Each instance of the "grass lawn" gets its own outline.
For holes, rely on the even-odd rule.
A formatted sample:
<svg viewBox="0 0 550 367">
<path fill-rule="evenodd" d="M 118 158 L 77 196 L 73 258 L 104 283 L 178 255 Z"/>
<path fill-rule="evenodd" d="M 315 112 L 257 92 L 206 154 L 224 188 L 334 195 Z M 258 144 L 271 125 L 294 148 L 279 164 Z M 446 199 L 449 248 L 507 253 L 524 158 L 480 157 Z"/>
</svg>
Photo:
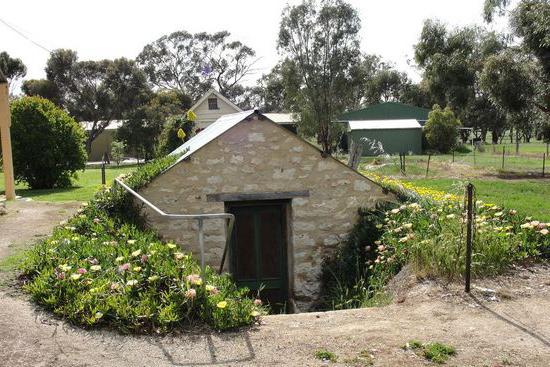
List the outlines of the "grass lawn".
<svg viewBox="0 0 550 367">
<path fill-rule="evenodd" d="M 508 208 L 518 210 L 522 215 L 531 216 L 535 219 L 550 222 L 550 180 L 510 180 L 488 179 L 473 179 L 472 182 L 475 186 L 478 199 Z M 445 178 L 429 179 L 420 179 L 408 180 L 418 185 L 443 191 L 456 193 L 459 181 L 455 179 Z"/>
<path fill-rule="evenodd" d="M 16 184 L 16 194 L 24 197 L 28 197 L 38 201 L 66 202 L 71 201 L 79 201 L 84 202 L 90 200 L 101 184 L 101 169 L 95 168 L 88 168 L 82 172 L 78 172 L 78 178 L 74 183 L 72 187 L 66 188 L 39 190 L 31 190 L 23 183 Z M 113 179 L 119 175 L 133 170 L 136 166 L 120 166 L 122 167 L 111 166 L 106 169 L 106 178 L 107 184 L 111 184 Z M 0 193 L 4 194 L 4 177 L 0 172 Z"/>
</svg>

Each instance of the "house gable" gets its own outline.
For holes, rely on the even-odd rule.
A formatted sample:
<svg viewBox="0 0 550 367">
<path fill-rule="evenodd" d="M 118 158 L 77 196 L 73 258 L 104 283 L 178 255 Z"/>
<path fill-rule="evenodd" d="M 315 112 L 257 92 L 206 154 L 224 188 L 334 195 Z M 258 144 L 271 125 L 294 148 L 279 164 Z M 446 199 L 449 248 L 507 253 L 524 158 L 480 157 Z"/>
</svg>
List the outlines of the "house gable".
<svg viewBox="0 0 550 367">
<path fill-rule="evenodd" d="M 195 122 L 200 129 L 204 128 L 208 126 L 219 118 L 224 115 L 242 111 L 240 108 L 230 101 L 220 93 L 213 89 L 211 89 L 196 102 L 189 110 L 192 111 L 196 114 L 197 118 Z"/>
</svg>

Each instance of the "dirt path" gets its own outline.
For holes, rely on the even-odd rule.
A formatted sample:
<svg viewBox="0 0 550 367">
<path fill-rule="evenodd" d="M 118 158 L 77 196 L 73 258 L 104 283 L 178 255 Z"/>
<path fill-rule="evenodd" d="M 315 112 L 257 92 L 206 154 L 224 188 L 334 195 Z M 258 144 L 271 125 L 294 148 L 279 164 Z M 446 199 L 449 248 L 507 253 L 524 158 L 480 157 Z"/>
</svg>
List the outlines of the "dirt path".
<svg viewBox="0 0 550 367">
<path fill-rule="evenodd" d="M 447 364 L 451 366 L 550 366 L 550 265 L 540 264 L 526 269 L 519 269 L 506 276 L 484 281 L 483 286 L 499 290 L 496 294 L 476 290 L 474 298 L 464 297 L 459 285 L 444 287 L 434 282 L 419 282 L 408 277 L 400 280 L 401 290 L 395 289 L 397 302 L 385 307 L 335 312 L 272 316 L 266 317 L 261 326 L 235 333 L 193 332 L 167 336 L 125 336 L 105 330 L 86 331 L 66 324 L 37 309 L 21 294 L 5 288 L 0 291 L 0 366 L 198 366 L 209 365 L 232 366 L 365 366 L 352 359 L 366 349 L 373 355 L 374 366 L 423 366 L 432 364 L 412 353 L 403 351 L 400 347 L 411 339 L 446 342 L 457 348 L 457 356 L 450 359 Z M 38 214 L 22 210 L 18 213 L 22 224 L 20 230 L 14 237 L 18 242 L 32 240 L 36 232 L 26 227 L 33 227 Z M 338 363 L 327 363 L 314 359 L 313 354 L 323 347 L 338 355 Z M 57 224 L 59 218 L 48 215 L 41 218 L 41 226 Z M 4 241 L 6 219 L 0 217 L 0 232 Z"/>
</svg>

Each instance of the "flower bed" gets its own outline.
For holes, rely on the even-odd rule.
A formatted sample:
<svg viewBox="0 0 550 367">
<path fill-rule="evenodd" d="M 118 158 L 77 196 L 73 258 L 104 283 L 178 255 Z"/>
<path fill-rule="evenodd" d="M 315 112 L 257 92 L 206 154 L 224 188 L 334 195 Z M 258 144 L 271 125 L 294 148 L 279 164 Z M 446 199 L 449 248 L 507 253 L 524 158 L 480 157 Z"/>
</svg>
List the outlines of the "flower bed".
<svg viewBox="0 0 550 367">
<path fill-rule="evenodd" d="M 324 293 L 323 308 L 353 308 L 369 305 L 388 297 L 380 297 L 384 285 L 406 264 L 410 264 L 418 275 L 452 280 L 461 278 L 465 272 L 466 228 L 463 199 L 458 196 L 401 182 L 397 180 L 363 172 L 367 176 L 387 189 L 397 194 L 402 204 L 389 204 L 370 210 L 359 211 L 359 220 L 346 241 L 340 244 L 332 257 L 325 260 L 323 275 Z M 498 274 L 515 262 L 541 256 L 550 257 L 550 223 L 544 223 L 518 215 L 516 211 L 477 201 L 475 207 L 475 224 L 472 269 L 474 277 Z"/>
<path fill-rule="evenodd" d="M 215 274 L 208 266 L 202 275 L 198 264 L 189 254 L 182 252 L 176 244 L 162 242 L 154 232 L 143 228 L 143 217 L 137 224 L 129 219 L 138 217 L 139 210 L 123 191 L 105 188 L 87 205 L 83 206 L 75 217 L 57 227 L 51 237 L 35 246 L 28 254 L 23 264 L 23 274 L 27 279 L 24 287 L 32 296 L 33 300 L 76 324 L 85 326 L 110 325 L 122 331 L 143 332 L 164 332 L 177 327 L 199 324 L 207 324 L 219 331 L 252 324 L 265 311 L 260 302 L 247 297 L 248 289 L 238 289 L 228 276 Z M 144 166 L 125 180 L 134 190 L 143 186 L 171 163 L 173 159 L 165 159 Z"/>
</svg>

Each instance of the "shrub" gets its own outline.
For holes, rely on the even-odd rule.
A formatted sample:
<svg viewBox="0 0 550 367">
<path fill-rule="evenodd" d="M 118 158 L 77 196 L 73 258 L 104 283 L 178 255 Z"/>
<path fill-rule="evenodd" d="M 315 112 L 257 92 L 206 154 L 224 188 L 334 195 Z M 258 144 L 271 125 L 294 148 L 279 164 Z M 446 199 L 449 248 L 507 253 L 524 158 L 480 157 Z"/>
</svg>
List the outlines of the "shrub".
<svg viewBox="0 0 550 367">
<path fill-rule="evenodd" d="M 111 157 L 116 163 L 118 167 L 124 157 L 125 147 L 126 149 L 125 143 L 122 141 L 116 141 L 116 140 L 112 142 L 111 149 Z"/>
<path fill-rule="evenodd" d="M 131 221 L 137 213 L 125 213 L 128 195 L 117 189 L 110 190 L 105 188 L 87 205 L 80 209 L 77 215 L 55 229 L 53 235 L 33 248 L 28 254 L 22 266 L 23 274 L 27 279 L 25 288 L 32 296 L 33 300 L 60 316 L 81 326 L 108 325 L 125 332 L 164 332 L 173 328 L 205 323 L 218 330 L 224 330 L 252 324 L 265 310 L 247 297 L 248 289 L 238 289 L 227 275 L 219 275 L 207 267 L 202 274 L 199 265 L 190 255 L 179 250 L 176 244 L 162 242 L 153 231 L 144 229 Z M 139 189 L 174 161 L 174 156 L 145 165 L 126 178 L 126 183 L 134 189 Z M 131 212 L 140 210 L 133 206 L 127 206 Z"/>
<path fill-rule="evenodd" d="M 159 143 L 157 149 L 157 156 L 164 156 L 172 152 L 192 137 L 193 131 L 195 124 L 185 116 L 178 116 L 180 115 L 168 118 L 159 138 Z M 182 138 L 178 137 L 178 132 L 181 128 L 186 135 Z"/>
<path fill-rule="evenodd" d="M 429 343 L 425 344 L 417 340 L 410 340 L 402 349 L 409 350 L 413 350 L 417 354 L 421 354 L 427 359 L 431 361 L 439 364 L 443 364 L 448 360 L 450 356 L 456 355 L 456 351 L 454 347 L 439 342 Z"/>
<path fill-rule="evenodd" d="M 49 101 L 40 97 L 23 97 L 11 103 L 13 155 L 14 169 L 17 180 L 25 181 L 32 189 L 40 189 L 69 186 L 77 170 L 84 169 L 86 160 L 85 143 L 85 133 L 78 123 L 65 112 Z"/>
<path fill-rule="evenodd" d="M 314 353 L 315 358 L 325 361 L 335 362 L 337 361 L 337 357 L 335 353 L 329 351 L 324 349 L 320 349 L 322 350 L 319 350 Z"/>
<path fill-rule="evenodd" d="M 429 113 L 429 117 L 424 129 L 429 147 L 441 153 L 447 153 L 452 150 L 456 144 L 458 136 L 458 127 L 460 127 L 461 123 L 455 116 L 452 110 L 448 107 L 441 109 L 438 105 L 434 105 L 433 110 Z"/>
</svg>

